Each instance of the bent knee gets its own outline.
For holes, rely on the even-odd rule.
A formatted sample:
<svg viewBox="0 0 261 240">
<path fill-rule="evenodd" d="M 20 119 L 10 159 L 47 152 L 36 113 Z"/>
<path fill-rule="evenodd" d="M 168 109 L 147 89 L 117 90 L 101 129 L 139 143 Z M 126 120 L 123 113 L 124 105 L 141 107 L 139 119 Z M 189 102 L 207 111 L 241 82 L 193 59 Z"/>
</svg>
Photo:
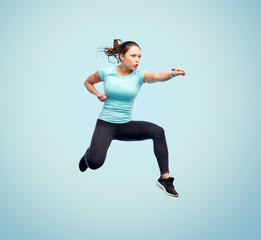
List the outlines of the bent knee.
<svg viewBox="0 0 261 240">
<path fill-rule="evenodd" d="M 101 158 L 93 157 L 95 158 L 90 158 L 87 160 L 88 166 L 90 169 L 94 170 L 100 168 L 104 163 L 105 159 Z"/>
<path fill-rule="evenodd" d="M 103 164 L 99 163 L 93 162 L 88 162 L 88 166 L 90 169 L 95 170 L 99 168 L 104 164 L 102 163 Z"/>
<path fill-rule="evenodd" d="M 155 127 L 154 134 L 154 136 L 157 137 L 161 137 L 165 136 L 165 132 L 163 128 L 159 126 L 158 125 L 156 129 Z"/>
</svg>

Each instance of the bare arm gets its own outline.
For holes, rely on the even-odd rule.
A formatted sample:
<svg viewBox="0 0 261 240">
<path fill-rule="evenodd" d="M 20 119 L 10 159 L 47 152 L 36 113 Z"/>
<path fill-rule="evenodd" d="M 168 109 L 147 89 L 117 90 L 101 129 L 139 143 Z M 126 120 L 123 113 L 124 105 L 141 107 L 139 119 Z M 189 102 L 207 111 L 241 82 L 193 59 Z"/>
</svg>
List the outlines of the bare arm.
<svg viewBox="0 0 261 240">
<path fill-rule="evenodd" d="M 99 100 L 103 102 L 107 100 L 107 96 L 104 94 L 99 93 L 95 87 L 94 88 L 94 84 L 95 84 L 102 81 L 99 75 L 99 72 L 98 71 L 88 77 L 85 81 L 84 84 L 88 91 L 93 94 L 96 95 Z"/>
<path fill-rule="evenodd" d="M 166 81 L 171 79 L 169 72 L 153 73 L 146 71 L 144 75 L 144 82 L 150 83 Z M 182 67 L 180 67 L 172 71 L 172 75 L 176 76 L 180 76 L 180 75 L 184 76 L 185 74 L 185 73 Z"/>
</svg>

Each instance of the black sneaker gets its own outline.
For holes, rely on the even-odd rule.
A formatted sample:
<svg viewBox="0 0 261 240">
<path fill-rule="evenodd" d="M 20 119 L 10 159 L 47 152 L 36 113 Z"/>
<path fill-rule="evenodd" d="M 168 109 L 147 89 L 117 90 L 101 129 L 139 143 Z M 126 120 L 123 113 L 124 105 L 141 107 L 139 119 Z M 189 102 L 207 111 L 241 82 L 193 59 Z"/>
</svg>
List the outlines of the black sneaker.
<svg viewBox="0 0 261 240">
<path fill-rule="evenodd" d="M 89 151 L 89 147 L 86 152 L 81 159 L 79 163 L 79 168 L 81 172 L 82 172 L 86 171 L 88 167 L 86 161 L 85 162 L 85 157 L 88 151 Z"/>
<path fill-rule="evenodd" d="M 157 180 L 156 185 L 159 186 L 167 195 L 175 197 L 178 197 L 179 195 L 176 191 L 173 184 L 174 178 L 172 177 L 167 178 L 169 179 L 164 179 L 161 177 Z"/>
</svg>

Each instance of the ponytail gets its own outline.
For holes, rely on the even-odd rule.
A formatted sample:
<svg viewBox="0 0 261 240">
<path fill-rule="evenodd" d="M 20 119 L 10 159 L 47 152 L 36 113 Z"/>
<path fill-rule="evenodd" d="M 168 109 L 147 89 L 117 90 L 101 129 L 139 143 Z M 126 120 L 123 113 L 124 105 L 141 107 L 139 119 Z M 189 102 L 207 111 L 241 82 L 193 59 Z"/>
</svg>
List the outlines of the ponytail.
<svg viewBox="0 0 261 240">
<path fill-rule="evenodd" d="M 120 56 L 120 54 L 124 54 L 128 51 L 129 47 L 134 46 L 136 46 L 140 48 L 138 44 L 132 41 L 127 41 L 123 43 L 121 39 L 114 39 L 113 43 L 113 47 L 111 48 L 104 48 L 98 52 L 103 52 L 108 57 L 108 61 L 111 62 L 110 59 L 110 57 L 114 57 L 117 61 L 118 64 L 121 61 Z"/>
<path fill-rule="evenodd" d="M 120 39 L 114 39 L 113 46 L 112 48 L 104 48 L 104 49 L 100 51 L 106 54 L 105 55 L 108 57 L 108 61 L 111 62 L 110 59 L 110 57 L 114 57 L 117 61 L 118 64 L 120 61 L 120 52 L 122 44 L 122 40 Z"/>
</svg>

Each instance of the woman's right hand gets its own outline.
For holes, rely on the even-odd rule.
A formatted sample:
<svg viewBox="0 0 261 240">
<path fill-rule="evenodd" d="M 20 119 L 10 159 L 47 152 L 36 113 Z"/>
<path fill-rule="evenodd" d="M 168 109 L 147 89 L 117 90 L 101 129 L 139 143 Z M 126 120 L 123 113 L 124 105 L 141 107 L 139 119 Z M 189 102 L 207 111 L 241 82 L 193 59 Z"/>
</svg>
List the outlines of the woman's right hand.
<svg viewBox="0 0 261 240">
<path fill-rule="evenodd" d="M 98 93 L 97 95 L 96 95 L 98 99 L 102 102 L 105 102 L 107 99 L 107 95 Z"/>
</svg>

